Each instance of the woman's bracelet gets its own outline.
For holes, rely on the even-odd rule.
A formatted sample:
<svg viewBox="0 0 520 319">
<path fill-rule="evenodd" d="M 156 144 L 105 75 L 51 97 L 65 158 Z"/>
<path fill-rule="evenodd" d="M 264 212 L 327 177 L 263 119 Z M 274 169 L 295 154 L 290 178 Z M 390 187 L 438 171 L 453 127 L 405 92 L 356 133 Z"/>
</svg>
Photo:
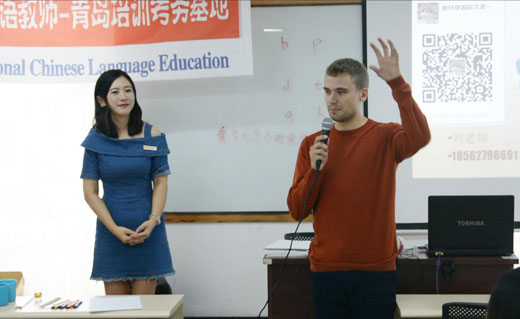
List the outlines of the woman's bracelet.
<svg viewBox="0 0 520 319">
<path fill-rule="evenodd" d="M 153 217 L 157 223 L 157 225 L 160 225 L 161 223 L 161 217 L 153 214 L 150 214 L 150 217 Z"/>
</svg>

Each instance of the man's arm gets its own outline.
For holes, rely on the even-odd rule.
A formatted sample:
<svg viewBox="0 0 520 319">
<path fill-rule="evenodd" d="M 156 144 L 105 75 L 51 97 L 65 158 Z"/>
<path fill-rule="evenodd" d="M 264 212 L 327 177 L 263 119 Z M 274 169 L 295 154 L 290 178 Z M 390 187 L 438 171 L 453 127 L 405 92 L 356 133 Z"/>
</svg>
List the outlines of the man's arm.
<svg viewBox="0 0 520 319">
<path fill-rule="evenodd" d="M 376 56 L 378 61 L 379 67 L 372 65 L 369 67 L 381 78 L 387 82 L 393 79 L 397 78 L 401 76 L 399 64 L 399 56 L 397 51 L 392 41 L 388 40 L 390 47 L 390 52 L 388 45 L 380 38 L 378 38 L 383 50 L 383 55 L 377 46 L 373 43 L 370 44 Z"/>
<path fill-rule="evenodd" d="M 387 82 L 392 89 L 392 94 L 399 106 L 402 124 L 401 128 L 396 131 L 393 136 L 392 141 L 395 145 L 397 162 L 399 162 L 412 155 L 427 144 L 431 137 L 430 132 L 426 118 L 419 108 L 412 96 L 410 86 L 406 83 L 401 74 L 399 66 L 399 55 L 392 41 L 388 40 L 388 45 L 380 38 L 378 38 L 382 48 L 383 54 L 375 44 L 370 44 L 378 60 L 379 67 L 373 66 L 369 66 L 378 76 Z"/>
<path fill-rule="evenodd" d="M 314 138 L 314 144 L 310 145 L 311 140 L 307 138 L 302 141 L 299 151 L 292 185 L 289 191 L 287 202 L 291 217 L 296 220 L 300 220 L 302 217 L 305 199 L 315 177 L 316 172 L 315 168 L 315 164 L 318 159 L 323 161 L 319 171 L 322 170 L 326 161 L 326 151 L 323 151 L 323 146 L 316 144 L 321 142 L 324 137 L 318 136 Z M 307 216 L 315 205 L 317 198 L 319 186 L 321 182 L 320 174 L 309 197 L 306 209 L 304 215 Z"/>
<path fill-rule="evenodd" d="M 431 138 L 430 132 L 426 118 L 413 98 L 409 84 L 401 77 L 388 82 L 392 90 L 392 94 L 399 106 L 401 121 L 402 124 L 399 128 L 393 135 L 392 142 L 395 146 L 397 162 L 399 162 L 411 156 L 428 144 Z"/>
</svg>

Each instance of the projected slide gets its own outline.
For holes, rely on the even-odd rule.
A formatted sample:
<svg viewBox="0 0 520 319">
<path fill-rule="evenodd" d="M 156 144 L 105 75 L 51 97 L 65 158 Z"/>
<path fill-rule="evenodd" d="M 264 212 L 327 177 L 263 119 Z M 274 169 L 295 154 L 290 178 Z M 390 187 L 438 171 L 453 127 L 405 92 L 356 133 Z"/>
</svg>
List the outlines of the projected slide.
<svg viewBox="0 0 520 319">
<path fill-rule="evenodd" d="M 520 40 L 520 1 L 412 1 L 412 84 L 414 97 L 426 115 L 432 132 L 432 139 L 429 145 L 413 158 L 413 178 L 471 178 L 494 177 L 520 177 Z"/>
</svg>

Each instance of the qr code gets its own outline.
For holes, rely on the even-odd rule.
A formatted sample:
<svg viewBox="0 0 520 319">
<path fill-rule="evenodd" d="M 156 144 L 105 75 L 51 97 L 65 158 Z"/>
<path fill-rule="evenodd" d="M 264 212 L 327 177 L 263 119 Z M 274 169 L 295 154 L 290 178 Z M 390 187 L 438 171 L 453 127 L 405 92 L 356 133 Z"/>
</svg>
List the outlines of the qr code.
<svg viewBox="0 0 520 319">
<path fill-rule="evenodd" d="M 488 102 L 493 100 L 492 85 L 492 73 L 493 69 L 492 60 L 492 33 L 467 33 L 461 34 L 453 33 L 444 35 L 424 34 L 422 39 L 423 53 L 422 59 L 423 67 L 422 71 L 423 79 L 423 102 Z"/>
</svg>

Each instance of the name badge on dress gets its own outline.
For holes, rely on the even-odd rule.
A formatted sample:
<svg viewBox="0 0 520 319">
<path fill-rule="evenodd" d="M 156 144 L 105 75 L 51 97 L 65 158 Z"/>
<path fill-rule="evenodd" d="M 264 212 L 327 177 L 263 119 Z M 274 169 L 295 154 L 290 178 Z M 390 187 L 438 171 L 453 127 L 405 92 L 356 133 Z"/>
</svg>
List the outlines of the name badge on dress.
<svg viewBox="0 0 520 319">
<path fill-rule="evenodd" d="M 143 145 L 143 149 L 149 151 L 157 151 L 157 146 Z"/>
</svg>

